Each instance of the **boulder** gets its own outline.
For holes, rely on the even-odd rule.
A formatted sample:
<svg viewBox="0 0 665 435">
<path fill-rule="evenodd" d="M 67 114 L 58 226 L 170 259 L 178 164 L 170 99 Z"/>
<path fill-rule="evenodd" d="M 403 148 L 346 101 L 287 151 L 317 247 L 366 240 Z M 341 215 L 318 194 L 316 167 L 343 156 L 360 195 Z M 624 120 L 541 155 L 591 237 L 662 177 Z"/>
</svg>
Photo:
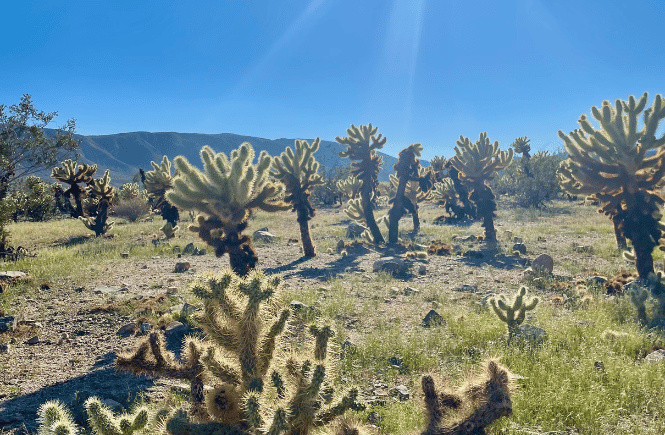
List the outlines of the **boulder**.
<svg viewBox="0 0 665 435">
<path fill-rule="evenodd" d="M 347 237 L 351 238 L 355 238 L 360 237 L 365 230 L 368 230 L 368 228 L 362 225 L 355 222 L 351 222 L 347 227 Z"/>
<path fill-rule="evenodd" d="M 423 318 L 422 323 L 423 327 L 428 328 L 434 326 L 438 326 L 443 324 L 444 323 L 444 319 L 433 309 L 428 312 L 428 314 Z"/>
<path fill-rule="evenodd" d="M 536 327 L 527 323 L 524 323 L 519 326 L 515 336 L 512 338 L 517 339 L 522 339 L 531 342 L 535 344 L 539 344 L 543 342 L 547 335 L 546 331 L 542 328 Z"/>
<path fill-rule="evenodd" d="M 527 250 L 526 246 L 522 243 L 515 243 L 513 247 L 512 248 L 513 251 L 517 251 L 518 252 L 522 255 L 526 254 Z"/>
<path fill-rule="evenodd" d="M 183 262 L 177 262 L 175 266 L 174 271 L 176 273 L 182 273 L 187 271 L 190 269 L 191 265 L 189 262 L 185 261 Z"/>
<path fill-rule="evenodd" d="M 553 259 L 550 255 L 546 254 L 542 254 L 535 259 L 534 259 L 531 265 L 532 270 L 536 272 L 545 272 L 552 275 L 553 269 Z"/>
<path fill-rule="evenodd" d="M 274 235 L 267 231 L 258 230 L 253 233 L 253 240 L 255 241 L 259 241 L 267 243 L 271 243 L 275 241 L 276 237 Z"/>
<path fill-rule="evenodd" d="M 645 357 L 645 361 L 656 362 L 665 360 L 665 350 L 661 349 L 660 349 L 651 353 Z"/>
<path fill-rule="evenodd" d="M 400 273 L 405 272 L 408 268 L 404 260 L 398 257 L 384 257 L 374 262 L 373 267 L 373 271 L 376 272 L 384 271 L 392 273 Z"/>
</svg>

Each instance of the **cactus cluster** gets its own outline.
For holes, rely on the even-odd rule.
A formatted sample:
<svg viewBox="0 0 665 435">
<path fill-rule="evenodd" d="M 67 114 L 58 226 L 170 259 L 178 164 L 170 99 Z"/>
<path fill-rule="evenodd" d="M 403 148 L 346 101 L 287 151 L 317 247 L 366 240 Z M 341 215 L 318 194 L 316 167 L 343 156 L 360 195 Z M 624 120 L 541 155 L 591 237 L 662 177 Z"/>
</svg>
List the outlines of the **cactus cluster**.
<svg viewBox="0 0 665 435">
<path fill-rule="evenodd" d="M 241 234 L 247 228 L 250 211 L 254 209 L 259 209 L 269 212 L 286 210 L 291 207 L 278 199 L 283 194 L 283 185 L 270 182 L 268 175 L 273 158 L 264 151 L 260 153 L 257 164 L 253 163 L 255 153 L 251 145 L 245 141 L 238 149 L 231 151 L 230 159 L 223 153 L 217 153 L 208 146 L 204 146 L 200 152 L 204 167 L 204 173 L 192 165 L 182 156 L 175 157 L 174 164 L 179 173 L 174 179 L 172 189 L 166 192 L 166 199 L 180 209 L 195 211 L 199 213 L 195 224 L 190 226 L 190 230 L 198 233 L 199 237 L 215 249 L 216 256 L 220 257 L 228 253 L 232 270 L 241 275 L 245 275 L 257 265 L 258 258 L 252 245 L 251 237 Z"/>
<path fill-rule="evenodd" d="M 505 152 L 500 150 L 498 141 L 491 142 L 484 131 L 474 144 L 468 138 L 461 136 L 455 148 L 456 155 L 451 159 L 451 163 L 459 172 L 460 179 L 470 191 L 469 199 L 474 202 L 477 208 L 478 216 L 483 218 L 483 227 L 485 231 L 485 239 L 489 245 L 494 245 L 496 241 L 496 232 L 493 221 L 496 209 L 495 195 L 487 183 L 492 180 L 497 172 L 507 167 L 512 163 L 514 153 L 512 148 Z"/>
<path fill-rule="evenodd" d="M 140 345 L 134 353 L 117 356 L 116 365 L 118 369 L 135 373 L 176 378 L 190 381 L 191 407 L 189 413 L 175 412 L 165 422 L 166 431 L 171 434 L 224 432 L 305 435 L 315 427 L 327 424 L 350 408 L 357 406 L 357 390 L 351 390 L 336 404 L 326 402 L 321 396 L 329 371 L 328 342 L 334 332 L 327 326 L 310 326 L 312 357 L 308 357 L 302 352 L 288 356 L 283 350 L 277 349 L 277 341 L 286 328 L 290 313 L 289 309 L 279 309 L 280 276 L 266 276 L 263 272 L 255 270 L 243 278 L 229 270 L 219 274 L 202 275 L 192 286 L 193 293 L 204 301 L 203 312 L 196 319 L 203 329 L 205 338 L 199 339 L 188 337 L 184 345 L 184 362 L 179 361 L 163 347 L 161 335 L 154 333 Z"/>
<path fill-rule="evenodd" d="M 347 198 L 351 199 L 355 199 L 359 195 L 362 185 L 362 181 L 355 176 L 351 175 L 345 179 L 337 181 L 337 187 Z"/>
<path fill-rule="evenodd" d="M 420 225 L 418 215 L 418 202 L 419 196 L 423 199 L 427 198 L 435 180 L 432 172 L 421 169 L 418 158 L 423 150 L 421 143 L 415 143 L 406 148 L 399 153 L 399 158 L 398 163 L 393 166 L 396 171 L 396 180 L 390 182 L 397 184 L 395 197 L 391 200 L 392 206 L 389 212 L 389 244 L 396 244 L 398 240 L 398 227 L 399 221 L 404 214 L 408 212 L 412 214 L 414 226 L 413 233 L 417 234 Z M 407 196 L 407 186 L 410 190 Z"/>
<path fill-rule="evenodd" d="M 446 165 L 448 161 L 444 156 L 435 156 L 429 161 L 430 165 L 430 169 L 433 171 L 436 181 L 440 183 L 447 174 L 447 170 Z"/>
<path fill-rule="evenodd" d="M 526 316 L 526 311 L 534 310 L 540 299 L 536 297 L 530 298 L 527 295 L 528 292 L 526 287 L 521 287 L 517 293 L 513 297 L 510 302 L 506 296 L 502 294 L 497 297 L 490 298 L 490 303 L 495 313 L 507 326 L 509 339 L 513 338 L 517 333 Z"/>
<path fill-rule="evenodd" d="M 608 101 L 603 102 L 601 108 L 593 106 L 591 112 L 601 128 L 595 128 L 583 113 L 579 119 L 580 128 L 566 135 L 561 130 L 559 134 L 570 157 L 561 163 L 557 176 L 562 190 L 573 195 L 592 195 L 601 202 L 600 212 L 608 215 L 615 225 L 633 244 L 639 277 L 645 279 L 654 271 L 652 253 L 663 233 L 659 225 L 659 210 L 665 202 L 661 192 L 665 179 L 665 134 L 656 137 L 659 123 L 665 116 L 665 107 L 661 95 L 656 95 L 651 108 L 646 108 L 647 92 L 638 101 L 631 95 L 627 101 L 616 99 L 614 106 Z M 643 127 L 638 130 L 639 116 L 643 113 Z"/>
<path fill-rule="evenodd" d="M 362 181 L 361 194 L 361 207 L 374 244 L 384 244 L 384 239 L 374 217 L 373 211 L 374 207 L 373 202 L 378 184 L 378 175 L 384 160 L 378 155 L 376 150 L 383 148 L 387 140 L 382 134 L 376 135 L 379 127 L 373 127 L 371 123 L 357 127 L 353 123 L 347 131 L 348 137 L 335 137 L 338 143 L 348 146 L 346 151 L 340 152 L 340 157 L 347 157 L 351 159 L 352 174 Z"/>
<path fill-rule="evenodd" d="M 278 157 L 273 160 L 273 175 L 285 185 L 286 191 L 285 201 L 293 206 L 293 211 L 297 212 L 297 221 L 299 225 L 304 253 L 305 257 L 315 257 L 315 248 L 311 240 L 308 222 L 315 214 L 315 210 L 310 200 L 311 189 L 315 186 L 323 184 L 322 176 L 318 174 L 319 165 L 313 154 L 319 149 L 320 139 L 317 137 L 310 146 L 306 140 L 295 140 L 295 152 L 289 147 Z"/>
<path fill-rule="evenodd" d="M 91 185 L 93 182 L 93 177 L 97 169 L 97 165 L 79 164 L 69 159 L 62 162 L 62 167 L 57 167 L 52 169 L 51 177 L 70 186 L 63 193 L 64 197 L 68 200 L 73 197 L 75 204 L 75 209 L 71 216 L 77 218 L 85 215 L 82 202 L 85 195 L 85 188 L 80 187 L 80 184 Z"/>
<path fill-rule="evenodd" d="M 114 222 L 107 222 L 108 214 L 108 210 L 114 198 L 113 188 L 110 183 L 110 177 L 109 170 L 106 170 L 104 176 L 100 179 L 95 179 L 89 187 L 90 193 L 97 198 L 97 209 L 96 216 L 92 217 L 88 217 L 80 216 L 79 218 L 85 225 L 89 229 L 95 231 L 96 236 L 103 235 L 114 226 Z"/>
<path fill-rule="evenodd" d="M 167 239 L 173 238 L 179 228 L 177 224 L 179 219 L 179 213 L 177 207 L 169 203 L 166 198 L 166 191 L 173 187 L 173 178 L 171 168 L 172 165 L 167 156 L 164 156 L 160 165 L 151 160 L 152 170 L 145 172 L 141 169 L 140 171 L 143 184 L 148 194 L 148 198 L 151 202 L 153 210 L 158 211 L 164 220 L 166 221 L 161 230 L 165 235 Z"/>
<path fill-rule="evenodd" d="M 511 385 L 508 371 L 497 362 L 492 360 L 487 364 L 487 378 L 471 379 L 466 387 L 462 387 L 458 393 L 438 392 L 433 377 L 428 375 L 422 377 L 422 382 L 427 418 L 427 426 L 421 435 L 456 435 L 485 434 L 485 428 L 496 420 L 512 414 L 512 402 L 510 397 Z M 470 408 L 471 412 L 450 422 L 446 422 L 453 414 Z"/>
</svg>

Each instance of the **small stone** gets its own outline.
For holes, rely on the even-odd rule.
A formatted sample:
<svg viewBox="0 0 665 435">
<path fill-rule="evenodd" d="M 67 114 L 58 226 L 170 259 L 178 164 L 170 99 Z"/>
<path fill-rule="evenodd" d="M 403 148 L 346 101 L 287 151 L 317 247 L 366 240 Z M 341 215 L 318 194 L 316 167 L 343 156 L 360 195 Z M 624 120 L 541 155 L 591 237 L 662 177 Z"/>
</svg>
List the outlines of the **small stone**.
<svg viewBox="0 0 665 435">
<path fill-rule="evenodd" d="M 207 254 L 207 250 L 204 248 L 203 248 L 199 250 L 199 254 L 197 255 L 202 256 L 203 256 Z"/>
<path fill-rule="evenodd" d="M 172 253 L 177 254 L 177 253 L 181 253 L 181 247 L 177 245 L 172 248 Z"/>
<path fill-rule="evenodd" d="M 184 303 L 181 310 L 180 314 L 181 318 L 186 318 L 192 314 L 197 309 L 196 306 L 186 303 Z"/>
<path fill-rule="evenodd" d="M 151 259 L 155 260 L 160 259 L 161 259 L 161 256 L 157 256 L 159 255 L 155 256 L 151 256 Z"/>
<path fill-rule="evenodd" d="M 261 241 L 267 243 L 271 243 L 275 241 L 276 237 L 276 236 L 267 231 L 258 230 L 253 233 L 253 240 L 256 241 Z"/>
<path fill-rule="evenodd" d="M 102 403 L 116 412 L 120 412 L 123 410 L 123 406 L 118 402 L 112 399 L 108 398 L 100 400 Z"/>
<path fill-rule="evenodd" d="M 374 411 L 370 413 L 367 418 L 368 423 L 373 424 L 377 424 L 382 420 L 382 416 L 378 413 Z"/>
<path fill-rule="evenodd" d="M 390 287 L 390 293 L 394 295 L 399 294 L 400 292 L 399 288 L 395 287 Z"/>
<path fill-rule="evenodd" d="M 470 292 L 472 293 L 477 291 L 477 287 L 476 285 L 472 285 L 464 284 L 466 285 L 459 286 L 455 288 L 453 288 L 453 291 L 460 292 Z"/>
<path fill-rule="evenodd" d="M 542 254 L 535 259 L 534 259 L 531 265 L 531 269 L 536 272 L 546 273 L 548 274 L 552 274 L 554 264 L 553 259 L 550 255 L 546 254 Z"/>
<path fill-rule="evenodd" d="M 513 239 L 514 243 L 518 244 L 522 244 L 523 243 L 523 239 L 519 237 L 514 237 Z"/>
<path fill-rule="evenodd" d="M 123 337 L 127 337 L 131 335 L 135 332 L 135 327 L 136 327 L 134 323 L 128 323 L 119 328 L 116 334 L 121 336 Z"/>
<path fill-rule="evenodd" d="M 410 296 L 410 295 L 419 293 L 419 290 L 412 287 L 405 287 L 403 292 L 405 296 Z"/>
<path fill-rule="evenodd" d="M 513 235 L 512 231 L 507 230 L 503 232 L 506 239 L 511 240 L 513 239 Z"/>
<path fill-rule="evenodd" d="M 48 282 L 44 282 L 40 285 L 40 289 L 43 290 L 50 290 L 53 285 L 52 283 Z"/>
<path fill-rule="evenodd" d="M 0 317 L 0 332 L 12 331 L 12 330 L 16 329 L 17 325 L 17 321 L 15 317 L 11 316 L 6 316 L 8 317 Z"/>
<path fill-rule="evenodd" d="M 409 388 L 404 385 L 400 385 L 395 387 L 391 390 L 391 395 L 396 396 L 401 401 L 405 401 L 409 400 L 410 396 Z"/>
<path fill-rule="evenodd" d="M 531 325 L 527 323 L 522 323 L 518 328 L 514 338 L 518 338 L 525 339 L 532 342 L 537 344 L 542 342 L 546 337 L 547 333 L 544 329 Z"/>
<path fill-rule="evenodd" d="M 341 238 L 337 243 L 335 250 L 337 253 L 341 253 L 345 248 L 345 244 L 343 240 Z"/>
<path fill-rule="evenodd" d="M 166 293 L 167 295 L 171 295 L 177 292 L 178 291 L 178 287 L 174 286 L 169 286 L 168 288 L 167 286 Z"/>
<path fill-rule="evenodd" d="M 3 353 L 7 353 L 9 349 L 10 346 L 9 343 L 0 343 L 0 354 Z"/>
<path fill-rule="evenodd" d="M 290 302 L 290 307 L 295 311 L 301 310 L 306 308 L 307 306 L 303 303 L 299 301 L 295 300 L 294 300 Z"/>
<path fill-rule="evenodd" d="M 122 252 L 121 255 L 122 258 L 129 258 L 129 252 Z"/>
<path fill-rule="evenodd" d="M 191 255 L 194 251 L 196 248 L 194 244 L 192 243 L 190 243 L 186 245 L 182 252 L 183 255 Z"/>
<path fill-rule="evenodd" d="M 392 273 L 399 273 L 404 272 L 408 269 L 405 263 L 401 258 L 390 256 L 392 257 L 384 257 L 374 262 L 373 267 L 373 271 L 376 272 L 384 271 Z"/>
<path fill-rule="evenodd" d="M 152 329 L 153 325 L 152 325 L 148 323 L 142 323 L 140 327 L 140 333 L 143 334 Z"/>
<path fill-rule="evenodd" d="M 596 371 L 604 373 L 605 371 L 605 367 L 603 362 L 601 361 L 595 361 L 594 364 L 594 368 Z"/>
<path fill-rule="evenodd" d="M 656 362 L 660 361 L 665 360 L 665 350 L 661 349 L 660 349 L 651 353 L 645 357 L 645 360 L 652 362 Z"/>
<path fill-rule="evenodd" d="M 174 272 L 177 273 L 182 273 L 187 271 L 190 269 L 191 265 L 189 262 L 185 261 L 183 262 L 177 262 L 175 266 Z"/>
<path fill-rule="evenodd" d="M 352 238 L 356 238 L 361 236 L 364 231 L 368 230 L 368 228 L 362 225 L 355 222 L 351 222 L 347 227 L 347 234 L 346 232 L 347 237 Z"/>
<path fill-rule="evenodd" d="M 420 265 L 418 269 L 418 274 L 421 275 L 426 275 L 427 271 L 427 269 L 426 265 Z"/>
<path fill-rule="evenodd" d="M 26 344 L 31 345 L 38 344 L 40 341 L 39 336 L 33 336 L 25 342 Z"/>
<path fill-rule="evenodd" d="M 433 309 L 428 312 L 428 314 L 423 318 L 422 323 L 423 327 L 429 328 L 429 327 L 442 325 L 444 323 L 444 319 L 434 310 Z"/>
<path fill-rule="evenodd" d="M 119 292 L 121 290 L 117 287 L 102 285 L 101 285 L 94 288 L 93 291 L 94 294 L 114 294 Z"/>
<path fill-rule="evenodd" d="M 512 249 L 514 253 L 515 251 L 519 252 L 522 255 L 526 254 L 527 250 L 526 246 L 522 243 L 515 243 Z"/>
<path fill-rule="evenodd" d="M 23 278 L 27 276 L 27 274 L 23 272 L 19 271 L 3 271 L 1 272 L 0 273 L 0 279 L 14 279 Z"/>
</svg>

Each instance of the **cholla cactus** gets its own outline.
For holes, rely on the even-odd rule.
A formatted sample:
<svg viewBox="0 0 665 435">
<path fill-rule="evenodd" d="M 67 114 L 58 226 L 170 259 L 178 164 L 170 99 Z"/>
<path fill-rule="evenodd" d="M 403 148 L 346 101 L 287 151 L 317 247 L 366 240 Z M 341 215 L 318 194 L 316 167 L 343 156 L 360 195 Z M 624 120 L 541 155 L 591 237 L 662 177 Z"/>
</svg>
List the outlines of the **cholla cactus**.
<svg viewBox="0 0 665 435">
<path fill-rule="evenodd" d="M 363 207 L 363 203 L 361 198 L 356 198 L 348 201 L 347 206 L 344 210 L 345 214 L 351 219 L 363 225 L 367 225 L 365 218 L 365 213 Z M 376 222 L 380 232 L 381 232 L 380 226 L 384 227 L 384 231 L 388 229 L 389 219 L 387 214 L 382 217 L 376 220 Z M 361 236 L 366 243 L 371 244 L 378 244 L 369 230 L 365 230 Z"/>
<path fill-rule="evenodd" d="M 85 406 L 91 426 L 98 435 L 129 435 L 142 430 L 148 425 L 149 419 L 148 407 L 144 406 L 137 407 L 133 412 L 115 416 L 112 410 L 104 404 L 96 397 L 91 397 L 85 402 Z"/>
<path fill-rule="evenodd" d="M 77 217 L 85 216 L 83 208 L 82 200 L 85 195 L 85 188 L 81 188 L 80 183 L 91 185 L 93 181 L 93 177 L 97 168 L 96 164 L 92 165 L 82 164 L 78 165 L 70 159 L 68 159 L 62 162 L 62 167 L 54 167 L 50 176 L 63 183 L 69 184 L 69 188 L 62 193 L 66 199 L 73 198 L 76 204 L 75 213 L 72 217 Z"/>
<path fill-rule="evenodd" d="M 602 203 L 599 211 L 607 215 L 622 228 L 626 237 L 632 242 L 635 251 L 637 272 L 641 278 L 646 278 L 654 271 L 652 252 L 662 234 L 659 224 L 659 210 L 665 201 L 660 191 L 665 183 L 665 134 L 656 139 L 659 123 L 665 116 L 665 107 L 661 95 L 656 95 L 651 107 L 645 110 L 647 99 L 647 92 L 638 101 L 631 95 L 627 101 L 617 99 L 613 108 L 609 101 L 604 101 L 601 108 L 591 107 L 592 114 L 601 126 L 596 129 L 583 113 L 579 119 L 580 128 L 567 135 L 559 131 L 560 136 L 570 157 L 561 163 L 558 174 L 559 184 L 565 192 L 575 195 L 593 195 Z M 642 129 L 637 129 L 639 117 L 644 110 Z"/>
<path fill-rule="evenodd" d="M 525 136 L 516 139 L 511 146 L 516 154 L 522 154 L 522 158 L 520 160 L 520 166 L 522 171 L 525 176 L 530 177 L 532 176 L 529 163 L 531 157 L 530 154 L 530 140 Z"/>
<path fill-rule="evenodd" d="M 75 435 L 79 433 L 78 428 L 75 423 L 69 410 L 58 400 L 51 400 L 42 404 L 38 411 L 39 416 L 37 420 L 39 424 L 38 435 Z"/>
<path fill-rule="evenodd" d="M 165 155 L 160 165 L 152 161 L 151 162 L 153 169 L 147 172 L 141 172 L 143 184 L 148 194 L 148 198 L 152 203 L 153 210 L 158 211 L 162 217 L 166 222 L 161 229 L 164 233 L 167 239 L 173 238 L 179 228 L 177 224 L 179 217 L 178 209 L 167 201 L 165 195 L 167 190 L 173 188 L 173 178 L 171 172 L 171 163 Z"/>
<path fill-rule="evenodd" d="M 275 177 L 284 183 L 286 190 L 285 202 L 292 204 L 293 211 L 297 212 L 297 221 L 299 225 L 303 247 L 305 257 L 315 257 L 315 249 L 310 237 L 308 222 L 315 214 L 315 210 L 309 198 L 311 190 L 314 186 L 323 184 L 322 176 L 318 174 L 319 165 L 313 154 L 318 150 L 320 143 L 318 136 L 310 146 L 306 140 L 295 140 L 295 153 L 289 146 L 280 156 L 275 158 L 273 162 L 273 171 Z"/>
<path fill-rule="evenodd" d="M 446 171 L 446 163 L 449 161 L 443 156 L 436 156 L 430 160 L 430 167 L 433 172 L 437 182 L 440 182 L 445 177 Z"/>
<path fill-rule="evenodd" d="M 639 279 L 632 282 L 630 294 L 631 301 L 637 309 L 638 319 L 641 325 L 651 328 L 665 328 L 665 285 L 663 282 L 663 271 L 656 273 L 651 273 L 647 279 Z M 646 306 L 645 304 L 650 295 L 655 301 L 655 311 L 653 316 L 650 321 L 647 316 Z"/>
<path fill-rule="evenodd" d="M 474 144 L 469 139 L 461 136 L 455 148 L 456 156 L 451 159 L 452 164 L 459 172 L 460 179 L 471 191 L 470 199 L 476 204 L 478 215 L 483 217 L 483 226 L 485 230 L 485 240 L 491 245 L 496 244 L 496 232 L 493 221 L 496 209 L 495 195 L 486 183 L 492 180 L 496 172 L 506 168 L 513 162 L 513 148 L 506 152 L 500 151 L 498 141 L 491 143 L 484 131 Z"/>
<path fill-rule="evenodd" d="M 348 137 L 336 137 L 337 143 L 348 145 L 347 150 L 340 153 L 340 157 L 349 157 L 352 161 L 352 174 L 362 181 L 361 194 L 363 211 L 366 223 L 370 231 L 375 244 L 384 243 L 384 239 L 374 217 L 372 201 L 378 184 L 378 177 L 383 161 L 381 157 L 377 155 L 377 149 L 381 149 L 385 144 L 387 139 L 380 134 L 375 136 L 379 128 L 370 124 L 357 127 L 353 124 L 347 129 Z"/>
<path fill-rule="evenodd" d="M 418 159 L 423 149 L 421 143 L 415 143 L 406 148 L 399 153 L 399 162 L 393 166 L 397 173 L 396 178 L 398 181 L 394 183 L 392 177 L 390 182 L 397 185 L 395 197 L 391 200 L 393 204 L 389 212 L 389 244 L 396 244 L 398 240 L 398 226 L 400 218 L 407 212 L 412 213 L 414 225 L 413 233 L 417 234 L 419 227 L 418 209 L 417 207 L 419 192 L 423 200 L 427 198 L 434 182 L 434 177 L 431 171 L 427 171 L 423 174 Z M 410 195 L 407 195 L 407 187 L 408 185 Z"/>
<path fill-rule="evenodd" d="M 507 324 L 509 336 L 510 339 L 515 336 L 518 331 L 519 327 L 525 319 L 526 311 L 534 310 L 539 301 L 539 297 L 527 298 L 527 288 L 522 286 L 516 295 L 509 302 L 506 296 L 502 294 L 497 297 L 490 298 L 490 303 L 495 313 L 501 320 Z"/>
<path fill-rule="evenodd" d="M 508 370 L 495 361 L 490 360 L 487 367 L 487 378 L 471 379 L 466 387 L 462 387 L 458 393 L 438 393 L 433 378 L 428 375 L 422 377 L 422 388 L 425 398 L 425 405 L 427 413 L 428 423 L 426 430 L 421 435 L 455 435 L 484 434 L 486 427 L 496 420 L 512 414 L 512 403 L 510 398 L 511 384 Z M 450 412 L 462 410 L 471 408 L 471 414 L 444 425 L 444 421 Z"/>
<path fill-rule="evenodd" d="M 452 179 L 448 177 L 444 177 L 440 182 L 436 182 L 431 193 L 431 197 L 435 203 L 439 203 L 440 207 L 445 208 L 446 212 L 451 216 L 460 214 L 462 207 L 458 204 L 459 198 Z M 439 218 L 443 220 L 443 217 Z"/>
<path fill-rule="evenodd" d="M 182 156 L 175 157 L 174 163 L 180 174 L 174 178 L 173 189 L 166 192 L 166 199 L 172 204 L 181 209 L 192 210 L 199 212 L 196 223 L 188 228 L 192 231 L 197 232 L 204 241 L 215 248 L 216 257 L 220 257 L 228 253 L 232 270 L 241 275 L 245 275 L 256 266 L 258 260 L 250 237 L 242 234 L 247 227 L 249 214 L 252 209 L 259 209 L 269 212 L 274 212 L 290 209 L 289 205 L 277 200 L 283 193 L 283 185 L 270 183 L 268 175 L 273 159 L 263 150 L 258 158 L 258 163 L 253 164 L 255 154 L 251 145 L 245 141 L 238 149 L 231 151 L 230 161 L 224 153 L 217 153 L 208 146 L 204 146 L 200 152 L 204 165 L 205 174 L 192 165 Z"/>
<path fill-rule="evenodd" d="M 281 433 L 305 435 L 315 426 L 327 423 L 355 404 L 357 390 L 351 390 L 336 406 L 326 407 L 319 396 L 326 377 L 328 340 L 333 334 L 329 327 L 313 327 L 309 330 L 314 336 L 313 359 L 304 358 L 302 352 L 285 359 L 277 347 L 277 340 L 285 329 L 290 313 L 289 309 L 279 309 L 280 276 L 267 276 L 261 271 L 253 270 L 244 279 L 231 271 L 200 276 L 192 286 L 193 293 L 204 301 L 203 312 L 196 318 L 204 331 L 204 338 L 200 340 L 188 338 L 184 346 L 195 351 L 185 355 L 185 363 L 176 363 L 173 355 L 163 349 L 163 345 L 154 345 L 156 334 L 152 334 L 133 355 L 120 355 L 116 361 L 117 368 L 135 373 L 190 379 L 192 408 L 188 416 L 181 412 L 170 416 L 165 425 L 167 432 L 173 434 L 212 433 L 216 431 L 235 431 L 239 433 Z M 204 389 L 204 381 L 208 382 L 208 387 Z"/>
<path fill-rule="evenodd" d="M 337 183 L 337 188 L 345 195 L 350 199 L 355 199 L 359 195 L 362 185 L 362 181 L 355 176 L 352 175 L 347 178 L 343 180 L 339 180 Z"/>
<path fill-rule="evenodd" d="M 123 184 L 120 188 L 117 195 L 118 199 L 122 201 L 137 198 L 141 198 L 147 201 L 148 199 L 147 192 L 140 189 L 138 183 L 131 182 Z"/>
<path fill-rule="evenodd" d="M 110 179 L 109 170 L 106 170 L 104 176 L 100 179 L 93 180 L 93 182 L 89 187 L 90 193 L 94 194 L 98 199 L 97 214 L 95 217 L 78 217 L 88 229 L 95 231 L 96 236 L 104 234 L 113 227 L 114 222 L 107 222 L 108 214 L 108 209 L 114 199 L 113 188 L 110 184 Z"/>
</svg>

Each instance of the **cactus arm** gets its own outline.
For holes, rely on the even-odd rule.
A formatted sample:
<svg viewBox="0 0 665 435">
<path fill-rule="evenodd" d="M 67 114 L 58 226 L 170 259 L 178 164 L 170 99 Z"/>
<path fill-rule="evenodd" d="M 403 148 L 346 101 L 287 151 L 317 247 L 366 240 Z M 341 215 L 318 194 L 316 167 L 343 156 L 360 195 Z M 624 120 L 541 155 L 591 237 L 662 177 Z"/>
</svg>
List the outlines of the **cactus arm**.
<svg viewBox="0 0 665 435">
<path fill-rule="evenodd" d="M 286 323 L 290 316 L 290 310 L 286 309 L 281 312 L 280 316 L 273 324 L 263 340 L 259 353 L 259 366 L 258 370 L 261 376 L 265 376 L 269 368 L 270 362 L 272 360 L 275 348 L 275 343 L 276 339 L 284 330 Z"/>
</svg>

